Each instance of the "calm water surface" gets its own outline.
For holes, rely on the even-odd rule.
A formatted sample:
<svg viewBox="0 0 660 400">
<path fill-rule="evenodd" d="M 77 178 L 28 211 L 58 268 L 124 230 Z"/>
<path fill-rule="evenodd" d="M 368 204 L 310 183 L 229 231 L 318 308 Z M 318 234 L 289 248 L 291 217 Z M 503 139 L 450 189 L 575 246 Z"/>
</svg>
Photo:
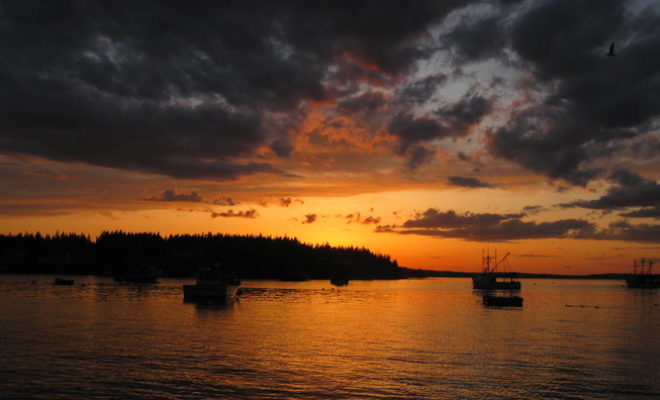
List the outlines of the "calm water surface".
<svg viewBox="0 0 660 400">
<path fill-rule="evenodd" d="M 485 308 L 467 279 L 438 279 L 356 282 L 337 290 L 325 281 L 291 283 L 272 281 L 246 281 L 241 299 L 223 304 L 183 304 L 181 286 L 191 280 L 162 279 L 159 284 L 144 286 L 117 284 L 106 278 L 77 277 L 75 286 L 54 286 L 52 276 L 0 275 L 0 399 L 205 399 L 209 398 L 302 399 L 613 399 L 660 398 L 660 291 L 627 290 L 620 281 L 524 280 L 521 295 L 525 301 L 523 309 Z"/>
</svg>

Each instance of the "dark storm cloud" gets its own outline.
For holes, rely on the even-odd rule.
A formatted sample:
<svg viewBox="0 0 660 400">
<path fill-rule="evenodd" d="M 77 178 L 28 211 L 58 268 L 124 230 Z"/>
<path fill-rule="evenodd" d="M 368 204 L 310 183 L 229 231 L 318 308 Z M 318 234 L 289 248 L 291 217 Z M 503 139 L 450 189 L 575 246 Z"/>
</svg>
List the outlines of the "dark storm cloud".
<svg viewBox="0 0 660 400">
<path fill-rule="evenodd" d="M 620 222 L 611 224 L 608 229 L 602 231 L 593 236 L 595 239 L 610 240 L 616 240 L 640 242 L 655 243 L 660 243 L 660 225 L 641 224 L 635 225 L 624 222 Z"/>
<path fill-rule="evenodd" d="M 424 141 L 429 141 L 433 139 L 445 137 L 449 134 L 436 119 L 427 117 L 416 117 L 411 114 L 399 113 L 392 120 L 388 129 L 393 133 L 398 135 L 401 141 L 401 149 L 407 149 L 413 143 Z"/>
<path fill-rule="evenodd" d="M 492 57 L 496 57 L 500 55 L 506 44 L 506 39 L 505 29 L 502 23 L 502 17 L 499 15 L 493 15 L 474 21 L 466 17 L 451 31 L 441 37 L 444 45 L 450 48 L 455 52 L 454 56 L 459 64 L 468 61 L 476 61 Z"/>
<path fill-rule="evenodd" d="M 660 207 L 660 185 L 654 181 L 643 177 L 633 172 L 623 169 L 617 169 L 609 176 L 609 180 L 614 184 L 603 197 L 593 200 L 581 200 L 568 203 L 560 204 L 561 207 L 580 207 L 592 209 L 603 210 L 623 209 L 629 207 Z"/>
<path fill-rule="evenodd" d="M 421 145 L 414 145 L 406 151 L 408 158 L 406 165 L 410 170 L 414 170 L 418 168 L 422 165 L 430 161 L 435 153 L 435 150 L 427 146 Z"/>
<path fill-rule="evenodd" d="M 333 90 L 325 86 L 330 68 L 350 59 L 364 73 L 387 82 L 430 53 L 415 40 L 426 33 L 426 27 L 460 4 L 457 0 L 439 3 L 432 1 L 400 2 L 360 1 L 282 2 L 256 1 L 234 2 L 190 1 L 184 3 L 151 1 L 59 2 L 31 0 L 3 2 L 0 6 L 0 45 L 4 52 L 0 64 L 0 149 L 68 162 L 78 162 L 168 175 L 178 178 L 229 179 L 252 173 L 282 173 L 266 163 L 239 161 L 253 155 L 256 149 L 268 144 L 278 156 L 287 157 L 293 148 L 285 126 L 279 127 L 268 120 L 273 114 L 294 111 L 305 100 L 324 101 L 333 99 Z"/>
<path fill-rule="evenodd" d="M 370 91 L 363 94 L 345 99 L 340 102 L 337 107 L 344 112 L 366 112 L 368 113 L 373 112 L 383 107 L 387 104 L 387 100 L 385 96 L 382 92 L 374 91 Z"/>
<path fill-rule="evenodd" d="M 585 185 L 601 173 L 600 169 L 583 167 L 584 163 L 590 160 L 597 151 L 595 141 L 619 138 L 633 134 L 619 130 L 611 130 L 589 124 L 583 121 L 566 119 L 562 112 L 548 109 L 534 109 L 521 114 L 506 126 L 496 131 L 489 139 L 489 150 L 493 155 L 514 161 L 530 170 L 546 175 L 552 178 L 561 178 L 577 185 Z"/>
<path fill-rule="evenodd" d="M 589 167 L 589 162 L 598 157 L 609 155 L 610 147 L 619 144 L 620 139 L 628 139 L 647 132 L 651 122 L 660 117 L 660 59 L 655 55 L 660 45 L 660 16 L 657 11 L 645 10 L 636 14 L 625 9 L 629 3 L 614 0 L 598 2 L 580 1 L 576 2 L 542 1 L 536 3 L 513 21 L 510 32 L 511 49 L 520 57 L 522 64 L 530 69 L 536 81 L 546 85 L 548 97 L 523 112 L 516 113 L 507 124 L 493 133 L 489 145 L 491 153 L 553 178 L 561 178 L 578 185 L 584 185 L 598 176 L 600 171 Z M 616 44 L 616 57 L 606 57 L 611 42 Z"/>
<path fill-rule="evenodd" d="M 202 202 L 202 197 L 195 191 L 191 191 L 187 193 L 179 192 L 174 189 L 167 189 L 160 195 L 146 198 L 145 200 L 151 201 L 162 202 Z"/>
<path fill-rule="evenodd" d="M 448 184 L 452 185 L 457 186 L 472 188 L 491 188 L 495 187 L 495 185 L 484 182 L 476 178 L 472 177 L 450 176 L 448 179 Z"/>
<path fill-rule="evenodd" d="M 649 218 L 660 219 L 660 206 L 656 206 L 649 208 L 644 208 L 634 211 L 619 214 L 620 216 L 632 218 Z"/>
<path fill-rule="evenodd" d="M 467 94 L 458 101 L 435 111 L 432 116 L 414 116 L 411 111 L 401 111 L 389 123 L 388 130 L 398 137 L 397 153 L 408 156 L 409 160 L 408 166 L 413 170 L 428 160 L 433 153 L 429 148 L 423 146 L 422 143 L 449 137 L 458 137 L 466 135 L 474 124 L 478 124 L 491 108 L 491 101 L 481 96 L 473 94 Z"/>
<path fill-rule="evenodd" d="M 437 89 L 447 81 L 447 76 L 441 73 L 437 73 L 437 74 L 426 77 L 408 84 L 399 95 L 397 101 L 410 106 L 417 104 L 420 104 L 428 100 L 436 93 Z"/>
</svg>

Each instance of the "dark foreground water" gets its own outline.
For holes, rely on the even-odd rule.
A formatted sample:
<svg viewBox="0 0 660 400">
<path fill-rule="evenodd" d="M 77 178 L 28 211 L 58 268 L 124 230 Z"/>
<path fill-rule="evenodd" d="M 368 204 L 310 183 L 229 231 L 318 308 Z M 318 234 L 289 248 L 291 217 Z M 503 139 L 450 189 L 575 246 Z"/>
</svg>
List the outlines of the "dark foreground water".
<svg viewBox="0 0 660 400">
<path fill-rule="evenodd" d="M 443 279 L 355 282 L 338 290 L 323 281 L 292 283 L 269 281 L 247 281 L 241 299 L 225 304 L 183 304 L 181 286 L 190 280 L 163 279 L 154 286 L 119 285 L 106 278 L 77 277 L 75 286 L 54 286 L 52 276 L 0 276 L 0 399 L 173 399 L 241 398 L 268 399 L 615 399 L 660 398 L 660 291 L 627 290 L 620 281 L 524 280 L 521 294 L 525 301 L 523 309 L 485 308 L 467 279 Z"/>
</svg>

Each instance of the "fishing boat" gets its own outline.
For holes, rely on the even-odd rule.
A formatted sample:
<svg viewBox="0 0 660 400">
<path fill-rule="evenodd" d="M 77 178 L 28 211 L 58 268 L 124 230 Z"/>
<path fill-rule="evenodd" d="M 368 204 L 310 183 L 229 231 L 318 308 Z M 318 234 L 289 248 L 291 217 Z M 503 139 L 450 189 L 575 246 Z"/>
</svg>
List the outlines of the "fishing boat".
<svg viewBox="0 0 660 400">
<path fill-rule="evenodd" d="M 653 260 L 647 260 L 643 258 L 639 259 L 639 263 L 637 259 L 633 260 L 633 274 L 626 279 L 626 284 L 628 288 L 649 289 L 655 289 L 660 288 L 660 275 L 653 275 Z"/>
<path fill-rule="evenodd" d="M 72 279 L 67 279 L 56 277 L 54 279 L 54 284 L 57 285 L 73 285 L 75 281 Z"/>
<path fill-rule="evenodd" d="M 482 249 L 482 272 L 477 274 L 472 277 L 473 288 L 483 290 L 520 290 L 521 284 L 518 279 L 517 273 L 513 272 L 507 272 L 503 270 L 497 270 L 501 267 L 504 267 L 510 254 L 509 252 L 499 260 L 497 258 L 497 251 L 495 251 L 495 255 L 491 256 L 489 251 L 484 252 Z"/>
<path fill-rule="evenodd" d="M 207 267 L 201 270 L 197 279 L 196 284 L 192 285 L 183 285 L 184 300 L 207 299 L 223 299 L 235 297 L 239 288 L 241 282 L 236 277 L 234 272 L 218 263 L 211 267 Z"/>
<path fill-rule="evenodd" d="M 485 306 L 504 307 L 522 307 L 523 303 L 523 298 L 519 296 L 503 296 L 487 295 L 483 295 L 483 303 Z"/>
<path fill-rule="evenodd" d="M 146 283 L 156 283 L 158 276 L 158 269 L 155 265 L 147 263 L 136 263 L 118 270 L 114 274 L 114 279 L 116 282 L 133 283 L 145 284 Z"/>
</svg>

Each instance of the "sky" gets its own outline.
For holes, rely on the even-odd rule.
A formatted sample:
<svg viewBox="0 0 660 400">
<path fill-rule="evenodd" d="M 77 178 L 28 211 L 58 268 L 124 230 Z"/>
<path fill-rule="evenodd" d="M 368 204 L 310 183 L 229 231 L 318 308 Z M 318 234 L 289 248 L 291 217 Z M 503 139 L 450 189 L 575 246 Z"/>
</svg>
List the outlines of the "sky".
<svg viewBox="0 0 660 400">
<path fill-rule="evenodd" d="M 2 0 L 0 8 L 0 233 L 69 232 L 97 235 L 105 229 L 168 234 L 208 232 L 295 237 L 306 243 L 364 247 L 391 256 L 403 267 L 476 272 L 480 267 L 483 248 L 509 255 L 510 268 L 517 271 L 580 274 L 631 271 L 633 258 L 660 258 L 660 56 L 660 5 L 652 1 L 192 1 L 68 1 Z"/>
</svg>

